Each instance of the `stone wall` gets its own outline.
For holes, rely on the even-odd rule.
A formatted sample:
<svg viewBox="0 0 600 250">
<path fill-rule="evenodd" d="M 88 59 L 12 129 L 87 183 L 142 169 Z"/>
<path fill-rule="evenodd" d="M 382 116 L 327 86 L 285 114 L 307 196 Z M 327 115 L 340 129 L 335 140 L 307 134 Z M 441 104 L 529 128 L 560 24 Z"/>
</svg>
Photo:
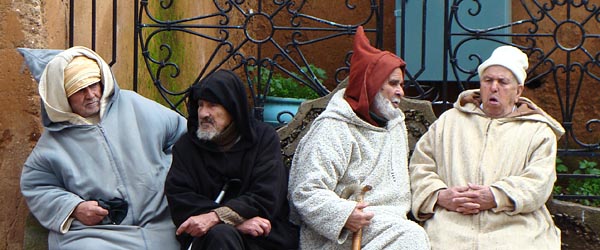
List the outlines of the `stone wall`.
<svg viewBox="0 0 600 250">
<path fill-rule="evenodd" d="M 43 47 L 47 45 L 44 26 L 41 20 L 42 10 L 39 0 L 0 0 L 0 53 L 0 68 L 2 72 L 0 76 L 0 92 L 3 96 L 0 101 L 0 153 L 0 249 L 22 249 L 24 219 L 28 211 L 19 189 L 19 178 L 22 165 L 41 132 L 39 117 L 39 104 L 36 85 L 27 72 L 24 72 L 21 55 L 14 49 L 18 47 Z"/>
</svg>

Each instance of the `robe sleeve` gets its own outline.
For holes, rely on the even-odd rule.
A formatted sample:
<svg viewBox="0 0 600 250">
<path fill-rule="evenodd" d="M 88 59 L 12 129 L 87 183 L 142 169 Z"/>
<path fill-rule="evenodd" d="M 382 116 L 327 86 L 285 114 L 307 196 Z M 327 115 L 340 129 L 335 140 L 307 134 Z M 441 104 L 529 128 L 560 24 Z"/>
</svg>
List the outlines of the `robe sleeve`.
<svg viewBox="0 0 600 250">
<path fill-rule="evenodd" d="M 437 173 L 437 167 L 435 159 L 436 138 L 440 132 L 437 127 L 442 128 L 443 116 L 431 125 L 427 132 L 423 135 L 417 143 L 409 164 L 409 171 L 411 183 L 412 203 L 411 211 L 417 220 L 425 220 L 431 217 L 437 200 L 437 195 L 439 190 L 448 188 L 447 184 L 443 181 Z"/>
<path fill-rule="evenodd" d="M 156 110 L 163 110 L 162 114 L 156 114 L 163 116 L 166 121 L 164 124 L 166 126 L 163 131 L 165 131 L 165 135 L 163 147 L 163 151 L 167 154 L 171 154 L 173 145 L 177 142 L 180 137 L 186 133 L 187 129 L 187 121 L 184 117 L 173 111 L 165 108 L 165 107 L 157 103 L 153 103 L 160 106 Z"/>
<path fill-rule="evenodd" d="M 77 205 L 84 200 L 77 195 L 65 189 L 61 180 L 50 168 L 50 163 L 46 162 L 42 156 L 38 155 L 35 149 L 23 168 L 21 176 L 21 191 L 27 201 L 29 209 L 38 220 L 42 226 L 50 230 L 62 233 L 67 233 L 71 221 L 69 217 Z"/>
<path fill-rule="evenodd" d="M 247 191 L 236 197 L 226 201 L 223 205 L 230 208 L 242 217 L 248 219 L 258 216 L 273 221 L 273 216 L 281 210 L 284 203 L 285 205 L 287 182 L 288 178 L 282 159 L 279 138 L 275 130 L 268 125 L 260 123 L 257 135 L 259 142 L 257 146 L 260 150 L 256 150 L 257 154 L 253 166 L 243 166 L 241 167 L 251 169 L 251 179 Z"/>
<path fill-rule="evenodd" d="M 165 193 L 168 200 L 169 207 L 174 224 L 178 227 L 190 217 L 208 212 L 220 206 L 211 199 L 195 191 L 194 184 L 197 180 L 193 179 L 193 175 L 188 167 L 189 164 L 185 164 L 186 154 L 190 153 L 179 149 L 177 144 L 173 149 L 173 159 L 171 167 L 167 175 L 165 183 Z"/>
<path fill-rule="evenodd" d="M 501 192 L 494 192 L 494 196 L 507 196 L 505 197 L 496 197 L 495 200 L 511 200 L 514 204 L 514 209 L 511 203 L 501 202 L 498 207 L 493 210 L 497 212 L 505 211 L 508 215 L 514 215 L 522 213 L 529 213 L 537 210 L 545 204 L 551 194 L 554 183 L 556 180 L 555 164 L 557 147 L 556 136 L 549 127 L 537 131 L 532 138 L 528 155 L 528 159 L 521 173 L 517 175 L 505 177 L 498 181 L 492 184 L 492 190 L 496 189 Z"/>
<path fill-rule="evenodd" d="M 327 120 L 318 124 L 314 124 L 310 132 L 304 136 L 295 153 L 290 174 L 290 182 L 288 190 L 293 208 L 298 214 L 302 222 L 321 235 L 334 242 L 343 243 L 350 232 L 344 229 L 346 221 L 356 206 L 356 202 L 340 198 L 335 191 L 339 179 L 345 174 L 350 160 L 351 150 L 357 147 L 351 136 L 347 125 L 335 122 L 324 124 Z"/>
</svg>

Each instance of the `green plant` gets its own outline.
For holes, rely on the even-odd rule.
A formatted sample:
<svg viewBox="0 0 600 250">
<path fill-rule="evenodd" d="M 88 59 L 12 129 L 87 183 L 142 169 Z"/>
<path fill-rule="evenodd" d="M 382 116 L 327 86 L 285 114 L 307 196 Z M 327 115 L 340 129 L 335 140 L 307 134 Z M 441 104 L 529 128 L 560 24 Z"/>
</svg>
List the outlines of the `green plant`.
<svg viewBox="0 0 600 250">
<path fill-rule="evenodd" d="M 297 81 L 293 76 L 284 76 L 283 74 L 275 72 L 271 75 L 270 69 L 261 68 L 260 77 L 260 81 L 264 84 L 266 84 L 270 76 L 270 87 L 267 96 L 281 97 L 305 99 L 314 99 L 320 96 L 312 89 L 301 82 Z M 310 63 L 309 67 L 315 75 L 319 82 L 323 82 L 327 78 L 325 70 L 317 67 Z M 297 78 L 307 81 L 303 74 L 292 72 L 291 74 Z M 249 67 L 249 72 L 256 72 L 256 67 Z M 308 72 L 307 67 L 301 67 L 302 72 Z M 254 77 L 254 82 L 258 81 L 257 77 Z"/>
<path fill-rule="evenodd" d="M 568 172 L 568 168 L 561 159 L 557 157 L 556 160 L 556 172 L 559 173 L 566 173 Z M 559 185 L 555 185 L 553 188 L 553 193 L 556 194 L 561 194 L 563 191 L 563 187 Z"/>
<path fill-rule="evenodd" d="M 593 196 L 600 195 L 600 178 L 584 178 L 580 179 L 570 179 L 566 188 L 561 187 L 563 186 L 556 185 L 553 190 L 555 194 L 565 193 L 575 195 L 591 195 Z M 597 162 L 585 160 L 581 160 L 577 169 L 572 172 L 574 174 L 600 175 L 600 170 Z M 568 168 L 561 160 L 557 158 L 556 165 L 556 169 L 558 173 L 568 173 Z M 595 200 L 581 199 L 577 201 L 583 205 L 596 206 L 600 206 L 600 200 Z"/>
</svg>

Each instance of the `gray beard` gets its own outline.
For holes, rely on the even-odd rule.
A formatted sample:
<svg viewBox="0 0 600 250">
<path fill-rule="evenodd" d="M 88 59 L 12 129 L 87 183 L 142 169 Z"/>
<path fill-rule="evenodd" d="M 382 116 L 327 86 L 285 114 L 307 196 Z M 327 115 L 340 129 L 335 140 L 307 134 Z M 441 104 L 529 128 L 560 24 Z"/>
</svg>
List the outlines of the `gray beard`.
<svg viewBox="0 0 600 250">
<path fill-rule="evenodd" d="M 382 92 L 378 92 L 375 97 L 374 103 L 375 107 L 383 117 L 389 120 L 392 120 L 400 116 L 402 112 L 399 108 L 395 108 L 390 100 L 386 99 L 381 93 Z"/>
<path fill-rule="evenodd" d="M 219 132 L 213 129 L 211 129 L 208 131 L 206 131 L 199 127 L 196 132 L 196 136 L 201 140 L 205 140 L 209 141 L 213 139 L 220 134 Z"/>
</svg>

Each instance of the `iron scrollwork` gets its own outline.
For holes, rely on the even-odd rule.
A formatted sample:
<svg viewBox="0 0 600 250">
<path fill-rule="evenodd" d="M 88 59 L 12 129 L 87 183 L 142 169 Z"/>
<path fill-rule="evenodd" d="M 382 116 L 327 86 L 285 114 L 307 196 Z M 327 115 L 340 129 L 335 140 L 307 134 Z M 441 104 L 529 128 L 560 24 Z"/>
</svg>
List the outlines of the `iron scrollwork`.
<svg viewBox="0 0 600 250">
<path fill-rule="evenodd" d="M 235 71 L 247 82 L 254 109 L 255 116 L 259 119 L 263 119 L 263 107 L 272 82 L 274 72 L 291 77 L 300 84 L 307 86 L 322 97 L 330 92 L 309 67 L 311 63 L 303 51 L 305 47 L 338 37 L 352 35 L 358 26 L 374 26 L 370 23 L 376 22 L 376 28 L 367 28 L 365 32 L 376 32 L 379 42 L 381 34 L 381 10 L 384 1 L 370 0 L 364 19 L 352 24 L 339 23 L 328 19 L 337 15 L 341 11 L 358 12 L 358 6 L 365 6 L 364 1 L 360 4 L 345 0 L 330 17 L 318 17 L 311 15 L 306 10 L 310 1 L 302 0 L 260 0 L 256 1 L 234 0 L 223 1 L 213 0 L 213 12 L 201 14 L 193 13 L 189 18 L 161 18 L 161 13 L 176 7 L 177 2 L 164 0 L 156 7 L 151 7 L 149 1 L 142 1 L 137 22 L 137 32 L 143 59 L 152 82 L 162 97 L 169 106 L 181 113 L 186 94 L 189 87 L 204 77 L 220 68 L 228 68 Z M 172 43 L 160 41 L 156 38 L 168 33 L 183 33 L 214 44 L 214 50 L 197 71 L 195 79 L 186 82 L 174 92 L 172 84 L 182 80 L 181 74 L 183 65 L 174 59 L 178 48 Z M 345 70 L 336 70 L 336 84 L 343 80 L 338 78 Z M 259 77 L 264 71 L 268 72 L 266 79 Z M 348 58 L 339 58 L 341 63 Z M 243 36 L 236 35 L 241 31 Z"/>
<path fill-rule="evenodd" d="M 597 84 L 600 78 L 594 68 L 600 66 L 600 53 L 594 45 L 600 40 L 600 35 L 591 33 L 600 21 L 599 6 L 589 1 L 563 1 L 559 0 L 545 1 L 520 1 L 520 5 L 512 8 L 522 8 L 527 18 L 492 27 L 474 28 L 462 20 L 468 15 L 477 16 L 485 6 L 482 0 L 465 1 L 453 0 L 450 10 L 450 21 L 459 25 L 446 27 L 460 27 L 456 29 L 447 31 L 451 44 L 448 51 L 454 78 L 457 80 L 459 87 L 465 86 L 464 82 L 472 81 L 476 76 L 476 67 L 462 66 L 460 62 L 475 61 L 468 65 L 479 65 L 482 61 L 482 57 L 477 54 L 468 54 L 468 61 L 457 57 L 459 51 L 464 48 L 471 42 L 484 40 L 501 45 L 506 44 L 518 47 L 530 56 L 530 66 L 528 70 L 528 78 L 525 85 L 529 87 L 537 87 L 541 81 L 552 85 L 557 97 L 557 104 L 560 108 L 562 123 L 567 131 L 566 135 L 559 150 L 559 154 L 563 155 L 596 150 L 600 149 L 600 142 L 584 142 L 595 136 L 576 134 L 583 131 L 592 133 L 591 125 L 599 123 L 597 119 L 591 119 L 584 123 L 585 129 L 574 130 L 574 122 L 581 122 L 574 119 L 574 115 L 581 106 L 582 87 Z M 469 75 L 466 79 L 459 77 L 460 72 Z M 580 149 L 569 148 L 574 144 L 578 145 Z M 508 32 L 497 32 L 503 30 Z"/>
</svg>

